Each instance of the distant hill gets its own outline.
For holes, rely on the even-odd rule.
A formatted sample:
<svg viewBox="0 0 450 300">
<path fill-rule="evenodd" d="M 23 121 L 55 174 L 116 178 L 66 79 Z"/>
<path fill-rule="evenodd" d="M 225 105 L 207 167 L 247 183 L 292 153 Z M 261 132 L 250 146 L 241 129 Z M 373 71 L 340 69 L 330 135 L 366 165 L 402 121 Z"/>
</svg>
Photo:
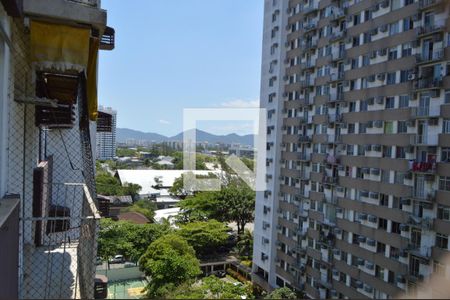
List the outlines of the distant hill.
<svg viewBox="0 0 450 300">
<path fill-rule="evenodd" d="M 116 137 L 118 142 L 125 142 L 131 139 L 149 141 L 155 142 L 172 141 L 183 141 L 183 132 L 171 137 L 167 137 L 156 133 L 148 133 L 130 129 L 124 128 L 117 128 L 117 133 Z M 212 144 L 219 143 L 231 144 L 232 143 L 238 143 L 244 145 L 253 145 L 253 140 L 254 136 L 250 134 L 241 136 L 236 134 L 221 135 L 217 135 L 213 134 L 200 130 L 196 130 L 196 138 L 197 142 L 207 142 Z"/>
</svg>

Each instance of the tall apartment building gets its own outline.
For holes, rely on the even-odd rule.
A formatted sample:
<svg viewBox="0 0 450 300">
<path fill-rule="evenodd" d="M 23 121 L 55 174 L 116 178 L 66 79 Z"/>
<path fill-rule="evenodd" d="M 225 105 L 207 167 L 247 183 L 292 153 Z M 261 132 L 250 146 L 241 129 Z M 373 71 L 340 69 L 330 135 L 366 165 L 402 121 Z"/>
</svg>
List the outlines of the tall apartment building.
<svg viewBox="0 0 450 300">
<path fill-rule="evenodd" d="M 417 284 L 428 280 L 433 273 L 443 277 L 450 275 L 450 267 L 442 263 L 449 252 L 450 208 L 450 0 L 265 0 L 261 99 L 261 107 L 267 108 L 268 117 L 267 140 L 268 191 L 257 193 L 254 242 L 253 281 L 268 290 L 281 285 L 291 287 L 312 298 L 390 298 L 406 293 L 411 296 L 429 296 L 427 289 L 417 289 Z"/>
<path fill-rule="evenodd" d="M 116 155 L 116 149 L 117 145 L 116 140 L 116 127 L 117 111 L 112 109 L 111 107 L 106 107 L 100 106 L 98 111 L 99 117 L 97 120 L 96 143 L 96 147 L 97 159 L 104 160 L 112 160 Z"/>
<path fill-rule="evenodd" d="M 96 204 L 94 155 L 95 121 L 97 117 L 97 71 L 99 50 L 110 50 L 114 48 L 114 29 L 106 26 L 107 12 L 100 7 L 100 0 L 1 0 L 0 5 L 0 262 L 0 299 L 69 299 L 94 298 L 94 289 L 99 215 Z"/>
</svg>

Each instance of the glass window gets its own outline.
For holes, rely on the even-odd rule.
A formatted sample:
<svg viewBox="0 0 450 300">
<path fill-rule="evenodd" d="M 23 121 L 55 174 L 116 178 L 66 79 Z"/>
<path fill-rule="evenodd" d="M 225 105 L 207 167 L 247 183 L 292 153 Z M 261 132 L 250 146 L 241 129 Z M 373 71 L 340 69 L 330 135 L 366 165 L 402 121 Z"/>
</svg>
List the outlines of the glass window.
<svg viewBox="0 0 450 300">
<path fill-rule="evenodd" d="M 391 72 L 393 73 L 388 73 L 387 76 L 387 83 L 385 84 L 389 85 L 397 83 L 396 82 L 396 72 Z"/>
<path fill-rule="evenodd" d="M 446 191 L 450 191 L 450 177 L 440 176 L 439 183 L 439 189 L 442 190 Z"/>
<path fill-rule="evenodd" d="M 393 109 L 395 106 L 395 98 L 393 97 L 387 97 L 386 99 L 385 108 L 388 109 Z"/>
<path fill-rule="evenodd" d="M 397 47 L 396 47 L 389 49 L 388 61 L 389 60 L 393 60 L 397 59 Z"/>
<path fill-rule="evenodd" d="M 390 134 L 394 133 L 393 130 L 393 121 L 386 121 L 384 124 L 384 133 L 386 134 Z"/>
<path fill-rule="evenodd" d="M 409 103 L 410 97 L 409 95 L 401 95 L 399 98 L 399 108 L 405 108 L 409 107 Z"/>
<path fill-rule="evenodd" d="M 406 152 L 404 147 L 397 146 L 396 149 L 396 158 L 401 159 L 405 159 L 406 157 Z"/>
<path fill-rule="evenodd" d="M 450 133 L 450 121 L 449 119 L 445 119 L 444 121 L 443 119 L 443 133 Z"/>
<path fill-rule="evenodd" d="M 438 219 L 450 221 L 450 207 L 441 205 L 438 206 L 437 217 Z"/>
<path fill-rule="evenodd" d="M 391 24 L 390 25 L 390 35 L 393 35 L 399 33 L 399 22 L 395 22 Z"/>
<path fill-rule="evenodd" d="M 448 147 L 444 147 L 446 148 L 442 148 L 441 153 L 441 160 L 442 162 L 446 162 L 446 163 L 450 162 L 450 148 Z"/>
<path fill-rule="evenodd" d="M 397 132 L 400 133 L 407 133 L 407 122 L 405 121 L 398 121 L 398 125 Z"/>
<path fill-rule="evenodd" d="M 406 43 L 402 45 L 402 57 L 404 57 L 411 56 L 412 54 L 412 48 L 411 43 Z"/>
<path fill-rule="evenodd" d="M 440 234 L 441 233 L 436 233 L 436 241 L 435 246 L 440 248 L 447 249 L 448 247 L 448 235 Z"/>
</svg>

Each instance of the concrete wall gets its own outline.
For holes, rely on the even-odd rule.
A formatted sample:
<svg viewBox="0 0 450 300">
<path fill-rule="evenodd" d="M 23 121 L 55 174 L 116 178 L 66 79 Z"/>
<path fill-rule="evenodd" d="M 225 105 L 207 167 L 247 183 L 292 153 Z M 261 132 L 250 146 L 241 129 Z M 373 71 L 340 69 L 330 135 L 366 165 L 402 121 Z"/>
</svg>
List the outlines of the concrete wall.
<svg viewBox="0 0 450 300">
<path fill-rule="evenodd" d="M 99 275 L 104 275 L 108 277 L 108 281 L 110 282 L 117 281 L 121 281 L 133 279 L 138 279 L 144 277 L 144 273 L 142 273 L 139 269 L 139 267 L 131 267 L 129 268 L 112 269 L 108 270 L 97 270 L 96 274 Z"/>
</svg>

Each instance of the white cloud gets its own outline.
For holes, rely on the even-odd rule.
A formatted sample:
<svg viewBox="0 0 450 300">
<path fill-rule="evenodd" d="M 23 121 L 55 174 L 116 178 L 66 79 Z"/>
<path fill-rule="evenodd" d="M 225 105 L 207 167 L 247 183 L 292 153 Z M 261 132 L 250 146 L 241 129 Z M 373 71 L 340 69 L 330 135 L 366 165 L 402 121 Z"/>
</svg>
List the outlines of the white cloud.
<svg viewBox="0 0 450 300">
<path fill-rule="evenodd" d="M 159 123 L 167 125 L 172 124 L 170 122 L 166 120 L 161 119 L 160 118 Z"/>
<path fill-rule="evenodd" d="M 231 108 L 255 108 L 259 107 L 259 100 L 247 100 L 237 99 L 235 100 L 228 101 L 226 102 L 222 102 L 221 105 L 222 107 Z"/>
</svg>

